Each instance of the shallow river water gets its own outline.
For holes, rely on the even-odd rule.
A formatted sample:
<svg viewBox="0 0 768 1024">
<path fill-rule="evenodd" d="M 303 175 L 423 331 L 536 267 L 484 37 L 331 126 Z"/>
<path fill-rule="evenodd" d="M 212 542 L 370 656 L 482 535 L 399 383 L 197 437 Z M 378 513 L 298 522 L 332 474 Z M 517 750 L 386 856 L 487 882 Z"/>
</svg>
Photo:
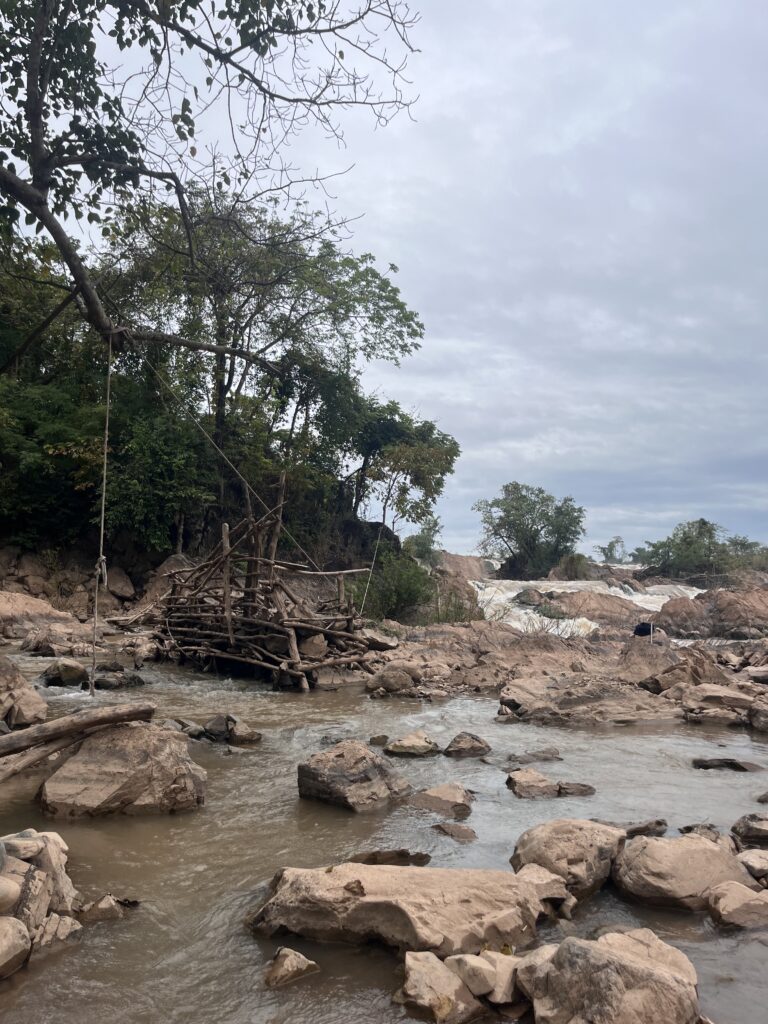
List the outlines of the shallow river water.
<svg viewBox="0 0 768 1024">
<path fill-rule="evenodd" d="M 317 945 L 293 938 L 282 940 L 316 959 L 323 973 L 277 992 L 263 990 L 263 967 L 281 941 L 257 940 L 242 926 L 246 913 L 257 905 L 271 876 L 282 866 L 321 866 L 365 850 L 405 846 L 432 854 L 432 866 L 508 869 L 516 838 L 529 826 L 553 817 L 597 817 L 619 821 L 666 817 L 672 828 L 705 819 L 725 829 L 740 815 L 759 809 L 754 797 L 768 788 L 768 775 L 694 771 L 692 757 L 733 754 L 768 766 L 768 744 L 739 731 L 706 732 L 696 727 L 624 727 L 595 731 L 495 724 L 495 699 L 455 699 L 433 704 L 368 700 L 358 689 L 298 695 L 271 692 L 253 684 L 162 668 L 147 671 L 152 684 L 141 690 L 97 698 L 105 703 L 150 699 L 158 705 L 157 718 L 180 715 L 200 722 L 221 710 L 234 712 L 265 735 L 255 749 L 229 755 L 222 748 L 194 744 L 194 756 L 208 770 L 207 805 L 194 814 L 166 817 L 119 817 L 53 825 L 32 804 L 36 781 L 5 783 L 0 794 L 0 835 L 27 827 L 58 829 L 70 846 L 70 874 L 87 899 L 107 891 L 142 901 L 124 920 L 87 927 L 80 943 L 34 958 L 29 968 L 0 984 L 1 1024 L 214 1024 L 388 1024 L 410 1018 L 391 998 L 400 983 L 396 958 L 383 949 Z M 400 759 L 395 765 L 417 788 L 457 779 L 478 793 L 469 822 L 478 841 L 463 846 L 431 829 L 439 817 L 404 806 L 382 814 L 357 815 L 297 798 L 296 765 L 330 738 L 399 735 L 421 726 L 441 744 L 463 729 L 482 735 L 492 746 L 495 765 L 437 757 L 421 761 Z M 630 904 L 606 890 L 581 905 L 573 920 L 550 930 L 587 935 L 604 924 L 649 926 L 691 958 L 699 973 L 702 1008 L 718 1024 L 757 1024 L 768 1019 L 768 946 L 755 935 L 720 933 L 704 915 L 657 911 Z M 564 761 L 541 766 L 548 775 L 595 785 L 595 797 L 521 802 L 506 789 L 503 765 L 509 753 L 555 745 Z M 51 715 L 66 713 L 87 702 L 85 697 L 52 690 Z M 40 660 L 19 659 L 20 668 L 31 678 L 44 667 Z"/>
</svg>

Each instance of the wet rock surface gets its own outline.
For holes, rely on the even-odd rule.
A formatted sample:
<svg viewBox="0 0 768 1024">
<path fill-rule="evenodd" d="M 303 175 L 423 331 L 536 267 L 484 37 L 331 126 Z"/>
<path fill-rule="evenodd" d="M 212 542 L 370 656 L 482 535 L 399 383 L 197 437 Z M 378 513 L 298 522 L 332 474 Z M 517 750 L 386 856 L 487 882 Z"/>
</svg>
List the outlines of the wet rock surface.
<svg viewBox="0 0 768 1024">
<path fill-rule="evenodd" d="M 298 781 L 299 795 L 305 799 L 313 799 L 341 806 L 356 812 L 374 810 L 386 805 L 391 801 L 403 798 L 411 792 L 411 785 L 391 768 L 390 762 L 361 742 L 354 740 L 346 740 L 314 755 L 298 766 Z"/>
<path fill-rule="evenodd" d="M 624 846 L 627 834 L 624 830 L 582 819 L 560 819 L 541 824 L 523 833 L 518 840 L 510 862 L 517 871 L 526 864 L 537 864 L 562 877 L 569 891 L 581 898 L 598 890 L 609 879 L 614 861 Z"/>
<path fill-rule="evenodd" d="M 75 753 L 45 781 L 40 792 L 40 802 L 45 813 L 57 817 L 95 816 L 113 814 L 167 813 L 194 810 L 204 803 L 206 772 L 189 757 L 186 736 L 145 722 L 133 722 L 104 729 L 85 739 Z"/>
<path fill-rule="evenodd" d="M 273 881 L 271 897 L 251 919 L 252 928 L 269 935 L 283 929 L 318 941 L 365 942 L 373 939 L 401 951 L 430 951 L 442 957 L 457 953 L 478 953 L 487 945 L 494 948 L 528 942 L 535 936 L 537 921 L 555 905 L 559 905 L 568 897 L 563 880 L 542 868 L 528 865 L 517 873 L 487 870 L 395 867 L 342 864 L 320 869 L 285 868 Z"/>
</svg>

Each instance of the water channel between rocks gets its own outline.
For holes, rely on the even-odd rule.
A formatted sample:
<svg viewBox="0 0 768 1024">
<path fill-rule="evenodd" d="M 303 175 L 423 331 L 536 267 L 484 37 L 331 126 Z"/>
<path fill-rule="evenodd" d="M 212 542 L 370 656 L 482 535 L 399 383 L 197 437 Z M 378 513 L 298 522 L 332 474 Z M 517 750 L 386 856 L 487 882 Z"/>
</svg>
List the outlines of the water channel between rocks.
<svg viewBox="0 0 768 1024">
<path fill-rule="evenodd" d="M 318 866 L 337 862 L 363 850 L 404 846 L 432 854 L 432 866 L 506 869 L 517 838 L 529 826 L 556 817 L 596 817 L 619 821 L 666 817 L 672 828 L 705 819 L 726 830 L 740 815 L 757 810 L 754 797 L 768 788 L 768 775 L 693 770 L 693 756 L 736 756 L 768 766 L 768 744 L 741 732 L 663 725 L 586 730 L 495 724 L 496 699 L 454 699 L 432 704 L 396 700 L 371 701 L 357 689 L 307 695 L 279 694 L 256 686 L 168 668 L 149 669 L 150 685 L 141 690 L 98 697 L 103 703 L 150 699 L 158 705 L 157 719 L 179 714 L 199 722 L 222 710 L 233 712 L 264 733 L 259 747 L 230 755 L 222 748 L 194 745 L 194 756 L 208 771 L 207 805 L 198 812 L 181 816 L 119 817 L 51 824 L 32 804 L 36 780 L 6 782 L 0 794 L 0 835 L 27 827 L 58 829 L 69 845 L 71 876 L 86 898 L 108 891 L 142 900 L 124 921 L 87 927 L 80 943 L 35 958 L 29 969 L 0 984 L 1 1024 L 83 1024 L 84 1020 L 120 1024 L 388 1024 L 410 1018 L 391 998 L 401 980 L 396 957 L 383 949 L 319 945 L 294 938 L 256 941 L 243 927 L 243 916 L 257 904 L 268 880 L 281 866 Z M 296 765 L 330 737 L 397 736 L 420 726 L 443 745 L 462 729 L 482 735 L 492 746 L 495 765 L 437 757 L 424 760 L 399 759 L 396 766 L 417 788 L 457 779 L 478 793 L 470 818 L 478 841 L 463 846 L 431 829 L 439 817 L 404 806 L 382 814 L 359 815 L 297 798 Z M 768 945 L 753 934 L 719 932 L 705 915 L 670 912 L 629 904 L 608 890 L 589 899 L 562 928 L 584 936 L 601 925 L 648 926 L 689 956 L 698 970 L 702 1009 L 718 1024 L 758 1024 L 768 1016 Z M 555 745 L 564 761 L 540 766 L 557 779 L 591 783 L 597 790 L 595 797 L 537 801 L 518 801 L 505 786 L 504 762 L 508 753 Z M 323 973 L 275 993 L 262 988 L 263 966 L 283 941 L 318 960 Z M 52 690 L 51 717 L 87 703 L 86 697 Z M 18 659 L 22 671 L 32 679 L 45 665 L 41 659 Z"/>
</svg>

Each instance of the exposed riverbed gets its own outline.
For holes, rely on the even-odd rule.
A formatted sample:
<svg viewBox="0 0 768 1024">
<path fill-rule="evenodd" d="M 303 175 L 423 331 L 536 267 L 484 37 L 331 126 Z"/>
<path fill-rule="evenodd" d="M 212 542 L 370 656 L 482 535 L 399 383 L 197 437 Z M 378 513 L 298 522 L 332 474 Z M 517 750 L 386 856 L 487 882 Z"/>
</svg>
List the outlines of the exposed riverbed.
<svg viewBox="0 0 768 1024">
<path fill-rule="evenodd" d="M 179 715 L 201 722 L 220 710 L 234 712 L 265 735 L 260 746 L 228 755 L 223 748 L 193 743 L 193 756 L 209 771 L 206 806 L 198 812 L 178 817 L 118 817 L 52 825 L 33 806 L 34 779 L 5 783 L 0 794 L 0 834 L 28 827 L 55 827 L 69 844 L 71 877 L 87 898 L 109 891 L 142 901 L 124 920 L 86 928 L 81 943 L 33 959 L 31 967 L 0 984 L 1 1024 L 81 1024 L 86 1019 L 119 1024 L 358 1024 L 387 1024 L 409 1018 L 390 998 L 399 984 L 397 959 L 382 949 L 313 945 L 297 938 L 258 942 L 243 927 L 243 918 L 278 867 L 327 865 L 368 849 L 402 847 L 431 853 L 433 866 L 507 868 L 518 835 L 531 825 L 556 817 L 596 817 L 619 821 L 666 817 L 672 834 L 678 826 L 706 820 L 726 830 L 741 815 L 758 809 L 754 797 L 768 788 L 768 775 L 693 770 L 694 756 L 736 756 L 768 766 L 768 743 L 738 731 L 706 731 L 694 726 L 625 727 L 592 731 L 495 724 L 495 698 L 457 699 L 431 704 L 399 700 L 371 701 L 357 689 L 299 695 L 271 692 L 254 685 L 163 667 L 145 671 L 152 684 L 141 690 L 98 696 L 103 703 L 150 699 L 158 705 L 157 719 Z M 469 823 L 479 835 L 476 843 L 460 845 L 429 827 L 440 818 L 405 806 L 365 817 L 297 798 L 296 765 L 330 738 L 401 735 L 418 726 L 443 745 L 462 729 L 482 735 L 492 746 L 495 765 L 444 758 L 397 761 L 397 768 L 417 787 L 457 779 L 478 793 Z M 719 932 L 706 915 L 658 911 L 626 903 L 608 890 L 583 903 L 566 929 L 583 935 L 604 924 L 649 926 L 688 955 L 699 972 L 702 1010 L 720 1024 L 757 1024 L 768 1005 L 768 946 L 753 934 Z M 540 766 L 549 776 L 595 785 L 595 797 L 538 801 L 518 801 L 505 786 L 504 762 L 509 753 L 555 745 L 564 761 Z M 263 966 L 282 940 L 318 960 L 323 973 L 276 993 L 262 988 Z M 53 690 L 51 717 L 90 702 L 86 696 Z M 47 664 L 42 659 L 19 659 L 20 667 L 31 679 Z"/>
</svg>

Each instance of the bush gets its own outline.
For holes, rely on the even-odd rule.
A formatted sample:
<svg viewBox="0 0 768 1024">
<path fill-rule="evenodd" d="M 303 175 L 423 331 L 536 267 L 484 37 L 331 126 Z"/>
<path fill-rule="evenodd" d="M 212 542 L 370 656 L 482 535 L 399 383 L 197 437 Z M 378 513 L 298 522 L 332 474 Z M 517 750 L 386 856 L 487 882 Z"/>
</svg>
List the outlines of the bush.
<svg viewBox="0 0 768 1024">
<path fill-rule="evenodd" d="M 583 580 L 587 580 L 591 578 L 590 565 L 590 561 L 588 557 L 580 553 L 570 553 L 561 558 L 558 564 L 558 575 L 563 579 L 568 581 Z"/>
<path fill-rule="evenodd" d="M 432 600 L 434 592 L 434 583 L 429 574 L 409 556 L 385 550 L 371 576 L 366 596 L 368 577 L 364 577 L 355 584 L 353 591 L 355 605 L 362 610 L 365 616 L 372 619 L 399 618 Z"/>
</svg>

